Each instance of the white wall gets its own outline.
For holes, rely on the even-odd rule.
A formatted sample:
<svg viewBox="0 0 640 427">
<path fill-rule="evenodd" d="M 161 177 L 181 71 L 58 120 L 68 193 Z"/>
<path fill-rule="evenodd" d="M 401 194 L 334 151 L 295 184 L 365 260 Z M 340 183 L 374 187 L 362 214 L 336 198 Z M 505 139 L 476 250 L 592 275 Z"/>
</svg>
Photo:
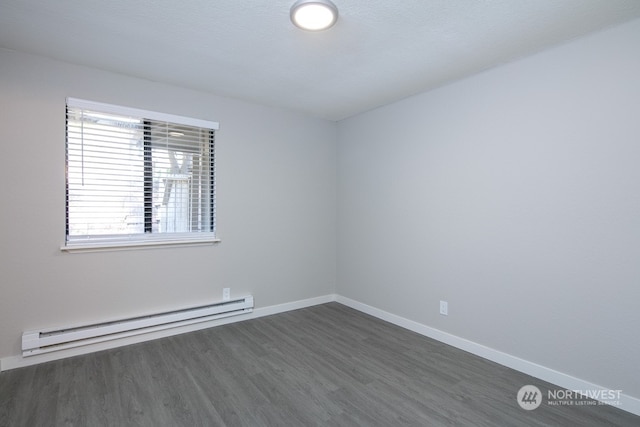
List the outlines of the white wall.
<svg viewBox="0 0 640 427">
<path fill-rule="evenodd" d="M 43 327 L 72 325 L 183 307 L 221 299 L 223 287 L 231 287 L 232 294 L 253 293 L 257 308 L 330 294 L 335 291 L 336 167 L 336 124 L 281 110 L 249 104 L 174 87 L 0 49 L 0 144 L 1 148 L 0 193 L 0 358 L 19 355 L 21 331 Z M 223 242 L 215 246 L 137 250 L 120 252 L 69 254 L 58 250 L 64 241 L 65 211 L 64 151 L 65 147 L 65 100 L 68 96 L 210 120 L 221 123 L 216 136 L 218 232 Z"/>
<path fill-rule="evenodd" d="M 573 42 L 341 122 L 338 131 L 338 294 L 377 308 L 604 387 L 621 390 L 631 396 L 640 397 L 640 182 L 640 20 Z M 438 300 L 449 301 L 449 317 L 438 315 Z"/>
</svg>

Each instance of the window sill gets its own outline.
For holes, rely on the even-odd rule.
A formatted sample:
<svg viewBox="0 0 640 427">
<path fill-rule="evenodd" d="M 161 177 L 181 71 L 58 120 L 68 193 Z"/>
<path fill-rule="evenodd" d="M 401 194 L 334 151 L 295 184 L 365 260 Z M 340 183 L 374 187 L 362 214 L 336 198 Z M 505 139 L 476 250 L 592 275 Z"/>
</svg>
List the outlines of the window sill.
<svg viewBox="0 0 640 427">
<path fill-rule="evenodd" d="M 62 246 L 60 250 L 64 252 L 72 253 L 93 252 L 116 251 L 160 248 L 194 246 L 201 246 L 212 245 L 221 242 L 221 239 L 212 238 L 210 239 L 186 239 L 147 241 L 132 241 L 87 243 L 74 243 Z"/>
</svg>

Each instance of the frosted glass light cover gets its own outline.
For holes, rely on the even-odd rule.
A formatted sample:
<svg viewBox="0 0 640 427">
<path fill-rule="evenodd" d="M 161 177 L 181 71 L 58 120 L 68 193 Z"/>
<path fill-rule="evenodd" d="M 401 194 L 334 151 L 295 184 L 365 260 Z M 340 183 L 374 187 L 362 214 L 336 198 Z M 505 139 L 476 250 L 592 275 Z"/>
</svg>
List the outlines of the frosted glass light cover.
<svg viewBox="0 0 640 427">
<path fill-rule="evenodd" d="M 292 6 L 290 16 L 293 23 L 300 28 L 311 31 L 319 31 L 329 28 L 334 25 L 337 20 L 338 14 L 336 6 L 331 2 L 326 0 L 322 1 L 318 0 L 299 0 Z"/>
</svg>

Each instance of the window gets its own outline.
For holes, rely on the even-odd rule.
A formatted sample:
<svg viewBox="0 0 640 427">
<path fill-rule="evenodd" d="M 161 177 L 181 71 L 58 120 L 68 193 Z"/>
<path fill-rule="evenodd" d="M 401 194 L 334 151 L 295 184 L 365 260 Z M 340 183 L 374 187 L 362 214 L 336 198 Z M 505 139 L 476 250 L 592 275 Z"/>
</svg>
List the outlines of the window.
<svg viewBox="0 0 640 427">
<path fill-rule="evenodd" d="M 215 241 L 215 181 L 214 132 L 218 127 L 217 123 L 68 98 L 67 102 L 66 131 L 66 239 L 65 250 L 162 244 L 179 244 Z"/>
</svg>

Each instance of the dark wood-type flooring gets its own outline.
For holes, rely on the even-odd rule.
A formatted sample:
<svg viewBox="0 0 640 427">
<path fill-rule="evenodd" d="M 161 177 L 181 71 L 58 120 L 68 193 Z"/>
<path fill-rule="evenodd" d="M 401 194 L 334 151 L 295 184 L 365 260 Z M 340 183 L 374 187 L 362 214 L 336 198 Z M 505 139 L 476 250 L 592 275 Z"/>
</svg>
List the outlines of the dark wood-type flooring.
<svg viewBox="0 0 640 427">
<path fill-rule="evenodd" d="M 516 395 L 522 385 L 532 384 L 540 388 L 544 395 L 555 386 L 335 303 L 322 305 L 115 349 L 3 372 L 0 376 L 0 426 L 383 426 L 640 426 L 640 418 L 608 405 L 552 406 L 544 403 L 534 411 L 526 411 L 517 404 Z"/>
</svg>

